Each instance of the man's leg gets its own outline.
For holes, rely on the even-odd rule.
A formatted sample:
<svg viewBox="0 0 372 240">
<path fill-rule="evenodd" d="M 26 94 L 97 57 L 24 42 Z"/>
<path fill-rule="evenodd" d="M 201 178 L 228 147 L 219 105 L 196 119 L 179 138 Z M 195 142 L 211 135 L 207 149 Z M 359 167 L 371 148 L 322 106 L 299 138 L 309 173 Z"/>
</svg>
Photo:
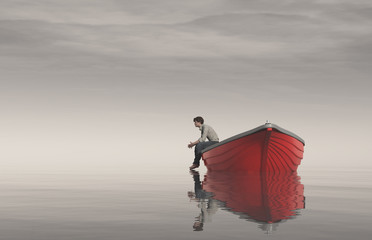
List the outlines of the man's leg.
<svg viewBox="0 0 372 240">
<path fill-rule="evenodd" d="M 194 152 L 195 150 L 195 156 L 194 160 L 193 165 L 197 165 L 198 167 L 200 165 L 200 161 L 202 156 L 201 152 L 203 149 L 205 142 L 202 142 L 198 143 L 195 147 Z"/>
<path fill-rule="evenodd" d="M 193 165 L 197 165 L 198 167 L 200 165 L 200 161 L 202 156 L 202 150 L 214 144 L 219 143 L 215 141 L 209 141 L 207 142 L 202 142 L 198 143 L 195 147 L 195 156 L 194 160 Z"/>
<path fill-rule="evenodd" d="M 202 150 L 203 150 L 208 147 L 217 143 L 219 142 L 215 141 L 207 141 L 209 142 L 205 142 L 205 144 Z"/>
</svg>

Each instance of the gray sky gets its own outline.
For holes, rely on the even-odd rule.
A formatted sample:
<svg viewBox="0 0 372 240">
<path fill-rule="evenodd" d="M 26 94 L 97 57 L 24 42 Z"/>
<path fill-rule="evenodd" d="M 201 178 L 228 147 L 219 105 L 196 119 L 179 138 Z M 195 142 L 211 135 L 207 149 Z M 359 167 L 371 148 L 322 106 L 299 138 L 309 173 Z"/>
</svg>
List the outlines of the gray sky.
<svg viewBox="0 0 372 240">
<path fill-rule="evenodd" d="M 203 1 L 147 0 L 128 1 L 124 0 L 33 0 L 2 0 L 0 4 L 0 106 L 2 110 L 2 146 L 11 144 L 3 154 L 11 166 L 13 162 L 22 164 L 26 156 L 32 156 L 29 162 L 40 161 L 44 163 L 49 158 L 68 158 L 75 154 L 82 161 L 94 147 L 97 158 L 107 156 L 115 159 L 124 149 L 148 149 L 147 153 L 131 154 L 145 158 L 150 153 L 161 156 L 166 141 L 174 157 L 193 155 L 185 147 L 188 141 L 196 138 L 198 133 L 192 126 L 192 118 L 200 114 L 217 129 L 222 139 L 260 125 L 267 119 L 299 135 L 307 141 L 305 158 L 309 165 L 319 166 L 326 162 L 331 165 L 337 161 L 348 164 L 351 158 L 370 166 L 371 154 L 367 151 L 370 140 L 365 132 L 372 130 L 370 126 L 359 126 L 372 120 L 370 91 L 372 68 L 372 3 L 368 0 L 321 0 L 317 1 L 299 0 L 207 0 Z M 133 142 L 141 142 L 141 148 Z"/>
</svg>

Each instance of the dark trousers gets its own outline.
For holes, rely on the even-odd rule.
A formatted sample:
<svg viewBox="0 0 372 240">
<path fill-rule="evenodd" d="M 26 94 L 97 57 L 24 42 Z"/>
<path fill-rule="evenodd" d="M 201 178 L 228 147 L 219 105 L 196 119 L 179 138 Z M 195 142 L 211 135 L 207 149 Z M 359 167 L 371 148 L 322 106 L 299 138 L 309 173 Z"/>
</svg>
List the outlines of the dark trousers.
<svg viewBox="0 0 372 240">
<path fill-rule="evenodd" d="M 195 156 L 193 164 L 200 165 L 200 160 L 202 156 L 202 150 L 214 144 L 219 143 L 216 141 L 209 141 L 205 142 L 199 142 L 195 147 Z"/>
</svg>

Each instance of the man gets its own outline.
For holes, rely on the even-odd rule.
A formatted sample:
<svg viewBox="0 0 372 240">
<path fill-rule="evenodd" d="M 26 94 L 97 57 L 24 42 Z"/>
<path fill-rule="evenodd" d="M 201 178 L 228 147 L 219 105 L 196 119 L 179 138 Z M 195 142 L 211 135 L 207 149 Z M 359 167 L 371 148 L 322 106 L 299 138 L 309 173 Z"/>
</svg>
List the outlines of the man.
<svg viewBox="0 0 372 240">
<path fill-rule="evenodd" d="M 202 155 L 201 151 L 211 145 L 218 143 L 219 139 L 216 133 L 213 129 L 213 128 L 205 124 L 204 125 L 204 120 L 202 117 L 198 116 L 193 119 L 195 127 L 198 127 L 201 132 L 201 137 L 197 140 L 194 142 L 190 142 L 190 144 L 188 144 L 188 147 L 191 148 L 195 145 L 195 156 L 194 161 L 190 169 L 194 169 L 199 167 L 200 163 L 200 158 L 201 160 Z M 207 138 L 210 141 L 206 141 Z"/>
</svg>

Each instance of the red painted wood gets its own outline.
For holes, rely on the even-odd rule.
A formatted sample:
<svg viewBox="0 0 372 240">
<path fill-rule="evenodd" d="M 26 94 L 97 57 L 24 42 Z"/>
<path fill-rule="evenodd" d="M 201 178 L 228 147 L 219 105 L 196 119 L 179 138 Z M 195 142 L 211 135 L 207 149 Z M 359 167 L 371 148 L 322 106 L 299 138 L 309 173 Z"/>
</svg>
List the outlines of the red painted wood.
<svg viewBox="0 0 372 240">
<path fill-rule="evenodd" d="M 293 137 L 280 132 L 273 128 L 267 128 L 252 134 L 221 145 L 203 153 L 202 157 L 207 168 L 212 171 L 234 171 L 257 172 L 296 171 L 303 157 L 304 147 L 303 143 Z"/>
</svg>

